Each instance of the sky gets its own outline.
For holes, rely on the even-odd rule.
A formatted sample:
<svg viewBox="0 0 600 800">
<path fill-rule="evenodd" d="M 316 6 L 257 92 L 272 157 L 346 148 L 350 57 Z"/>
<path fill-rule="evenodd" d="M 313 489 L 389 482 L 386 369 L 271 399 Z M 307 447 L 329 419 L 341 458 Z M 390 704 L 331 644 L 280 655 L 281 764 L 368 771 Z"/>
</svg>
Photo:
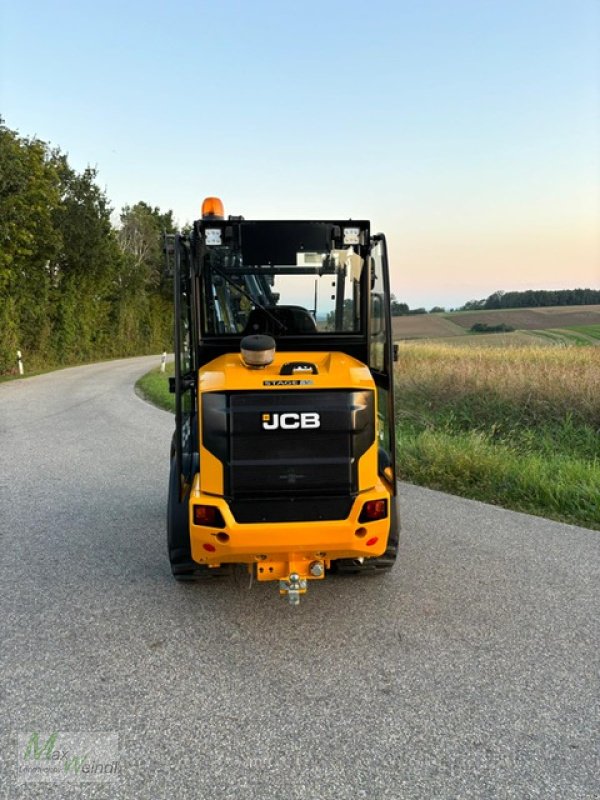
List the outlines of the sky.
<svg viewBox="0 0 600 800">
<path fill-rule="evenodd" d="M 600 287 L 600 4 L 599 0 L 384 0 L 332 2 L 328 0 L 227 2 L 134 0 L 87 2 L 0 0 L 0 113 L 9 128 L 60 147 L 77 170 L 93 165 L 115 211 L 140 200 L 173 211 L 181 225 L 198 217 L 204 196 L 221 196 L 226 212 L 252 219 L 367 219 L 388 238 L 393 293 L 412 307 L 455 306 L 501 289 Z"/>
</svg>

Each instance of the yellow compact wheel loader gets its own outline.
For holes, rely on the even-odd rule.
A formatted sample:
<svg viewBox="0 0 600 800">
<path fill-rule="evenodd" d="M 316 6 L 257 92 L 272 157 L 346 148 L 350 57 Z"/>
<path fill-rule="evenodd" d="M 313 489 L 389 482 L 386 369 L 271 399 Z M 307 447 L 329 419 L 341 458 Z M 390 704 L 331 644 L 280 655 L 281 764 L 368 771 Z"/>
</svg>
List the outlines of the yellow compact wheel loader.
<svg viewBox="0 0 600 800">
<path fill-rule="evenodd" d="M 329 572 L 385 571 L 393 566 L 398 549 L 399 521 L 396 490 L 393 385 L 394 349 L 391 338 L 390 295 L 386 241 L 382 234 L 371 235 L 368 221 L 252 221 L 225 215 L 219 198 L 207 198 L 190 234 L 166 237 L 167 265 L 174 279 L 175 327 L 175 375 L 170 384 L 176 398 L 176 427 L 172 443 L 167 522 L 169 555 L 174 578 L 185 582 L 223 574 L 234 564 L 244 564 L 257 581 L 276 581 L 280 592 L 295 606 L 311 580 L 323 580 Z"/>
</svg>

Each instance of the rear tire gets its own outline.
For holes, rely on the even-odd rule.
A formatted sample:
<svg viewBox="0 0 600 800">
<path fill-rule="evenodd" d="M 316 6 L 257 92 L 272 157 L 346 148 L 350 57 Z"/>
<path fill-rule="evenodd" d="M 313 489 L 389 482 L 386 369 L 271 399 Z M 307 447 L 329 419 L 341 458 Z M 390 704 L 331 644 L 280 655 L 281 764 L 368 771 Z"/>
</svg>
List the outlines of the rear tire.
<svg viewBox="0 0 600 800">
<path fill-rule="evenodd" d="M 173 577 L 179 582 L 189 582 L 197 579 L 198 573 L 202 571 L 202 566 L 193 561 L 191 555 L 189 528 L 189 502 L 187 498 L 181 503 L 179 499 L 179 477 L 177 471 L 176 460 L 172 456 L 170 467 L 167 513 L 167 542 L 169 558 Z"/>
</svg>

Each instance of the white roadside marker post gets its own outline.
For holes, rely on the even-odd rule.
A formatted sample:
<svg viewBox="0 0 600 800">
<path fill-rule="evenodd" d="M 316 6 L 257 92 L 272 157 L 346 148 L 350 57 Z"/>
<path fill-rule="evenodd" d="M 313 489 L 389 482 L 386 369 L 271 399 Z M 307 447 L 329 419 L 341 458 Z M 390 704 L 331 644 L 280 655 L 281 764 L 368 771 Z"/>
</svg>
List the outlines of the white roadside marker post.
<svg viewBox="0 0 600 800">
<path fill-rule="evenodd" d="M 20 350 L 17 350 L 17 358 L 19 375 L 22 376 L 24 375 L 24 368 L 22 360 L 22 354 Z"/>
<path fill-rule="evenodd" d="M 161 358 L 160 371 L 162 373 L 166 372 L 165 371 L 166 359 L 167 355 L 166 351 L 163 351 Z"/>
</svg>

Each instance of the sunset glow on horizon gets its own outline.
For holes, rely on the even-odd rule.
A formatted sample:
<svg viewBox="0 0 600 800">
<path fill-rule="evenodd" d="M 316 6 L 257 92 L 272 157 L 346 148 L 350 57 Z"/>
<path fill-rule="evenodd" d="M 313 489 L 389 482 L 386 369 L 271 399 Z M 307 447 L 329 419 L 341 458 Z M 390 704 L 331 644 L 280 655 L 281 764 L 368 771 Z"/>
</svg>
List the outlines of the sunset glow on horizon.
<svg viewBox="0 0 600 800">
<path fill-rule="evenodd" d="M 600 5 L 592 0 L 450 1 L 348 3 L 307 1 L 300 7 L 262 0 L 252 3 L 145 2 L 93 4 L 34 0 L 25 15 L 16 5 L 2 9 L 0 110 L 8 127 L 59 146 L 77 169 L 92 163 L 115 209 L 141 200 L 173 211 L 181 225 L 197 217 L 204 195 L 221 196 L 227 212 L 251 218 L 367 218 L 388 237 L 394 294 L 412 307 L 456 306 L 499 290 L 600 287 Z"/>
</svg>

